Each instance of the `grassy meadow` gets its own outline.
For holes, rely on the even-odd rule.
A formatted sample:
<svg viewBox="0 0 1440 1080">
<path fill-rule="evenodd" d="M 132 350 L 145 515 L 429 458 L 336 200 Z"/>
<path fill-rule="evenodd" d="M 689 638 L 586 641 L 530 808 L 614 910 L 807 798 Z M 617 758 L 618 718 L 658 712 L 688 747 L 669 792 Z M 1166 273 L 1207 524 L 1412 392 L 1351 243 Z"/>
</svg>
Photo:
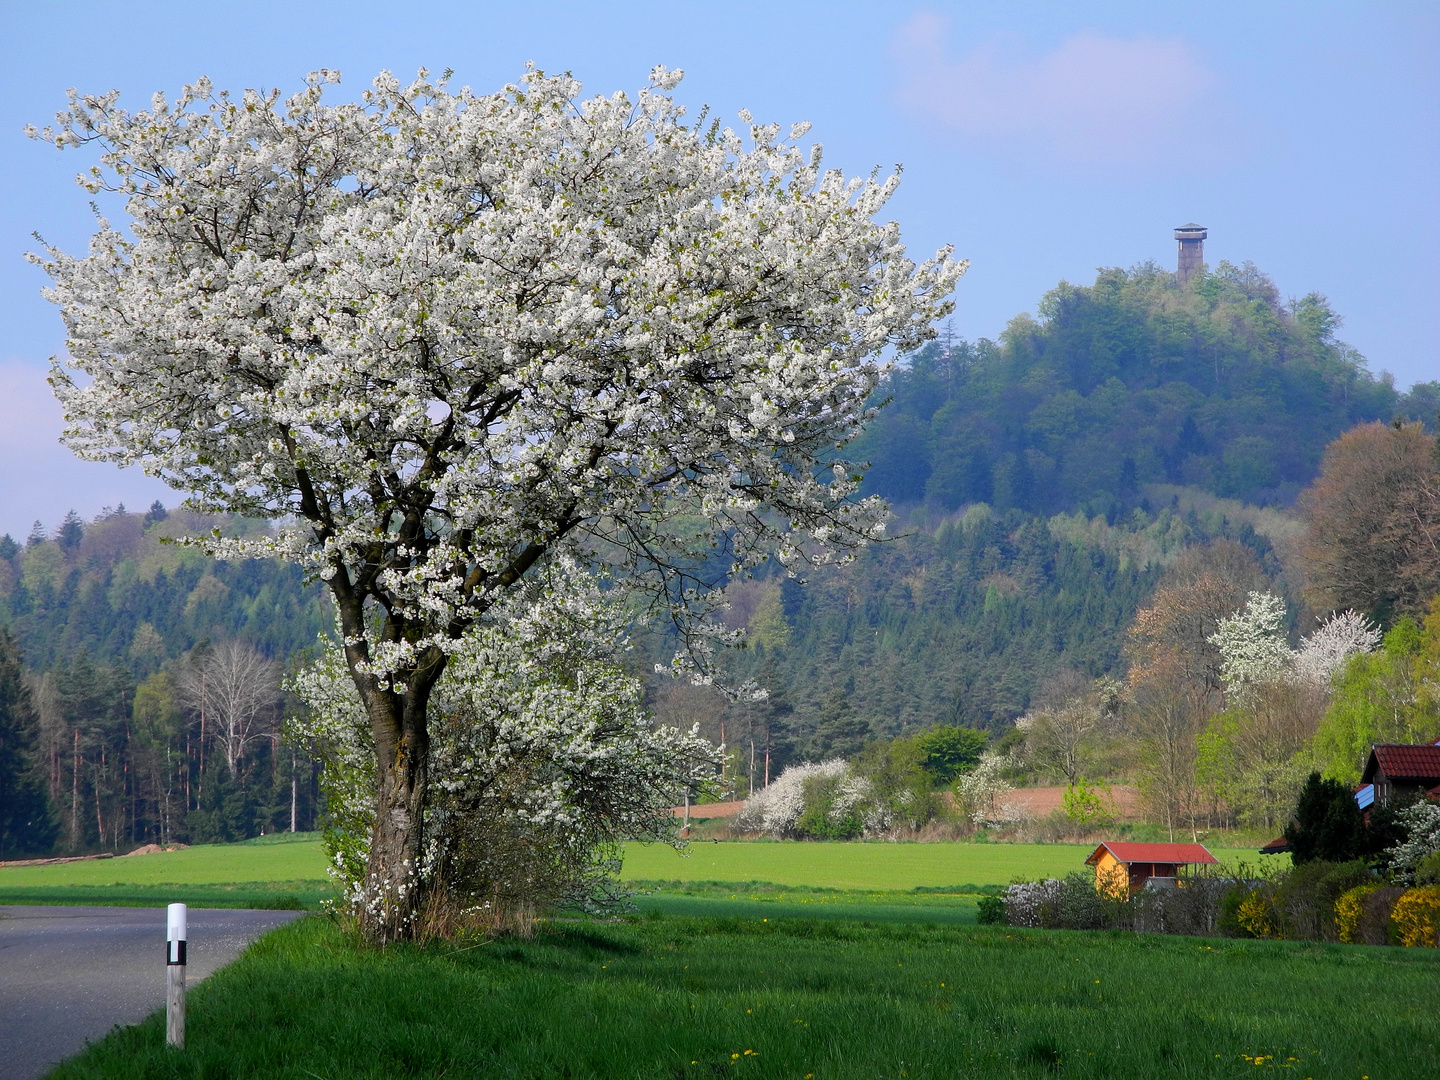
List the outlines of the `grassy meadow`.
<svg viewBox="0 0 1440 1080">
<path fill-rule="evenodd" d="M 357 945 L 330 920 L 313 916 L 272 933 L 191 993 L 185 1052 L 164 1049 L 162 1015 L 114 1033 L 52 1074 L 54 1079 L 168 1077 L 389 1078 L 398 1076 L 624 1078 L 772 1077 L 799 1080 L 953 1077 L 1240 1077 L 1279 1069 L 1297 1077 L 1400 1080 L 1432 1076 L 1440 1053 L 1440 955 L 1433 950 L 1380 948 L 790 918 L 676 918 L 655 914 L 624 921 L 559 921 L 540 925 L 534 937 L 372 951 Z"/>
<path fill-rule="evenodd" d="M 727 903 L 788 902 L 808 904 L 821 917 L 834 917 L 843 899 L 823 892 L 844 892 L 845 917 L 880 918 L 876 904 L 911 906 L 922 901 L 912 891 L 955 894 L 947 901 L 932 895 L 924 901 L 943 922 L 972 910 L 975 893 L 1020 878 L 1059 876 L 1084 867 L 1084 859 L 1094 847 L 1087 844 L 762 842 L 694 842 L 683 855 L 662 844 L 631 844 L 625 851 L 622 878 L 643 892 L 640 908 L 674 914 L 719 915 Z M 196 906 L 314 908 L 334 891 L 326 877 L 326 857 L 318 834 L 280 835 L 237 844 L 197 846 L 171 852 L 39 866 L 0 868 L 0 905 L 33 903 L 158 905 L 180 900 Z M 1258 861 L 1253 849 L 1213 849 L 1223 862 Z"/>
<path fill-rule="evenodd" d="M 326 875 L 326 856 L 317 834 L 280 835 L 234 844 L 196 846 L 168 852 L 38 866 L 0 867 L 0 904 L 59 904 L 155 906 L 179 901 L 199 907 L 313 908 L 334 891 Z"/>
<path fill-rule="evenodd" d="M 785 886 L 802 886 L 860 890 L 907 890 L 919 887 L 1007 884 L 1013 879 L 1058 876 L 1082 867 L 1094 845 L 1038 844 L 780 842 L 733 841 L 717 843 L 693 843 L 683 855 L 663 844 L 627 845 L 622 876 L 625 880 L 697 882 L 765 882 Z"/>
</svg>

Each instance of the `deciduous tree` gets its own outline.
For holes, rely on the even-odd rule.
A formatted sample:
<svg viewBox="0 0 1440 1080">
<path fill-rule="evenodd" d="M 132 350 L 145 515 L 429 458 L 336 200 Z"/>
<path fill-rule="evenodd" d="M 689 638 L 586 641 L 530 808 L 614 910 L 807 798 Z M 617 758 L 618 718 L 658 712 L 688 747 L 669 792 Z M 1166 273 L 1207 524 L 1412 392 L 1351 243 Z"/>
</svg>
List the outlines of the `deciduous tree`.
<svg viewBox="0 0 1440 1080">
<path fill-rule="evenodd" d="M 485 96 L 422 75 L 408 86 L 383 73 L 357 104 L 325 105 L 321 90 L 339 76 L 321 71 L 297 94 L 216 92 L 206 79 L 131 115 L 114 94 L 72 97 L 56 126 L 34 134 L 64 147 L 98 144 L 101 163 L 81 180 L 90 192 L 118 191 L 131 222 L 129 236 L 102 220 L 84 259 L 48 247 L 42 263 L 67 324 L 67 357 L 51 366 L 71 448 L 86 458 L 136 464 L 189 494 L 193 507 L 297 521 L 280 540 L 212 538 L 208 550 L 229 557 L 280 554 L 327 581 L 339 615 L 347 664 L 372 727 L 377 789 L 365 929 L 381 942 L 407 933 L 423 890 L 416 887 L 430 770 L 430 697 L 464 634 L 543 563 L 566 551 L 605 560 L 617 580 L 649 592 L 692 635 L 692 613 L 720 583 L 709 567 L 743 571 L 776 553 L 789 566 L 827 559 L 880 535 L 880 504 L 852 501 L 861 473 L 836 453 L 865 423 L 887 350 L 921 345 L 963 268 L 945 250 L 919 268 L 906 258 L 896 225 L 874 221 L 899 179 L 849 181 L 794 144 L 808 129 L 744 123 L 745 135 L 716 124 L 689 125 L 668 92 L 680 75 L 658 67 L 640 95 L 583 98 L 575 79 L 529 71 L 519 83 Z"/>
<path fill-rule="evenodd" d="M 1417 424 L 1388 425 L 1376 422 L 1352 428 L 1327 447 L 1319 476 L 1299 500 L 1309 529 L 1303 549 L 1310 602 L 1318 609 L 1355 608 L 1387 624 L 1403 614 L 1419 615 L 1440 587 L 1440 465 L 1435 438 Z"/>
</svg>

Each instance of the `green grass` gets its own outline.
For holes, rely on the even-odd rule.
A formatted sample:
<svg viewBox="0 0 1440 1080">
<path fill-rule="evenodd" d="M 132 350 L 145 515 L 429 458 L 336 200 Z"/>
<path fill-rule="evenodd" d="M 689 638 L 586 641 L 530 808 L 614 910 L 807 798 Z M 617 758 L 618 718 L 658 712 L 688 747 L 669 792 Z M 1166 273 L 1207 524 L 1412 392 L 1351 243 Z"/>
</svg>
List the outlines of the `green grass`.
<svg viewBox="0 0 1440 1080">
<path fill-rule="evenodd" d="M 946 888 L 905 891 L 842 890 L 830 888 L 784 887 L 762 882 L 723 882 L 635 881 L 630 883 L 635 908 L 646 917 L 657 913 L 670 916 L 776 919 L 793 918 L 858 920 L 869 922 L 914 922 L 955 925 L 976 923 L 976 901 L 982 893 L 999 891 L 998 887 L 969 885 Z"/>
<path fill-rule="evenodd" d="M 236 844 L 196 846 L 171 852 L 39 866 L 0 868 L 0 889 L 39 886 L 137 884 L 228 884 L 239 882 L 325 880 L 327 863 L 321 839 L 312 836 L 293 842 L 251 842 Z"/>
<path fill-rule="evenodd" d="M 960 890 L 959 882 L 1001 886 L 1017 878 L 1055 877 L 1081 868 L 1093 845 L 980 843 L 792 843 L 729 841 L 720 843 L 695 842 L 683 856 L 664 845 L 627 845 L 622 876 L 627 881 L 763 883 L 778 889 L 804 887 L 895 893 L 921 887 Z M 151 904 L 177 899 L 203 906 L 271 906 L 293 895 L 309 908 L 331 893 L 323 848 L 318 836 L 281 834 L 239 844 L 198 846 L 174 852 L 45 866 L 0 868 L 0 903 Z M 1252 849 L 1214 849 L 1226 863 L 1259 860 Z M 684 910 L 714 915 L 719 895 Z M 184 896 L 169 886 L 187 886 Z M 862 901 L 873 908 L 877 900 Z"/>
<path fill-rule="evenodd" d="M 1016 877 L 1057 876 L 1081 867 L 1093 846 L 1079 845 L 927 843 L 732 842 L 692 844 L 684 856 L 661 844 L 627 844 L 622 879 L 700 881 L 761 881 L 788 886 L 821 886 L 844 889 L 906 890 L 919 886 L 948 886 L 963 882 L 1006 884 Z"/>
<path fill-rule="evenodd" d="M 179 901 L 199 907 L 312 908 L 335 892 L 326 875 L 326 855 L 315 833 L 293 838 L 282 834 L 237 844 L 196 846 L 172 852 L 40 866 L 0 868 L 0 904 L 48 904 L 154 906 Z"/>
<path fill-rule="evenodd" d="M 186 1051 L 166 1051 L 161 1016 L 117 1031 L 52 1075 L 59 1080 L 95 1077 L 270 1077 L 300 1080 L 376 1077 L 729 1078 L 1170 1077 L 1240 1077 L 1280 1068 L 1296 1078 L 1430 1077 L 1440 1056 L 1440 956 L 1434 951 L 826 920 L 652 917 L 626 923 L 558 922 L 542 926 L 534 939 L 370 951 L 356 946 L 326 919 L 311 917 L 274 932 L 191 993 Z"/>
<path fill-rule="evenodd" d="M 692 843 L 684 856 L 662 844 L 631 844 L 626 847 L 622 878 L 626 880 L 761 881 L 787 886 L 822 886 L 845 889 L 906 890 L 921 886 L 951 886 L 961 882 L 1002 885 L 1017 879 L 1060 877 L 1072 871 L 1085 869 L 1084 861 L 1097 845 L 1093 844 L 757 842 L 735 841 L 718 843 Z M 1243 860 L 1254 865 L 1261 860 L 1254 848 L 1216 849 L 1211 851 L 1223 863 L 1234 866 Z"/>
</svg>

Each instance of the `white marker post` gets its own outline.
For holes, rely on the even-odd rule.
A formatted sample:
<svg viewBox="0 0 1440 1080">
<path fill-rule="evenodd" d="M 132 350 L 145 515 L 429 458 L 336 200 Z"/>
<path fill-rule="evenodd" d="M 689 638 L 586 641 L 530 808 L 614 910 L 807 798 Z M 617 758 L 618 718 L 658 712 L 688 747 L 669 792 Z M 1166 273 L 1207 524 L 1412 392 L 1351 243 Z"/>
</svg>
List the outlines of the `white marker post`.
<svg viewBox="0 0 1440 1080">
<path fill-rule="evenodd" d="M 183 1049 L 185 1040 L 185 991 L 187 916 L 186 904 L 181 903 L 169 904 L 167 911 L 167 952 L 166 967 L 167 979 L 166 1040 L 168 1045 Z"/>
</svg>

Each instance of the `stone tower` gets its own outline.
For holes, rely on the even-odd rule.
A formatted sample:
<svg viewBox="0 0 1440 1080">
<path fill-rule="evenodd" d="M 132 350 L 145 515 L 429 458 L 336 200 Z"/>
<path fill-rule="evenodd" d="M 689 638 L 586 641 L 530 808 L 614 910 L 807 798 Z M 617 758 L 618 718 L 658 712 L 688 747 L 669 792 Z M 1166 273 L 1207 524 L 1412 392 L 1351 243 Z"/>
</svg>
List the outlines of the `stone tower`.
<svg viewBox="0 0 1440 1080">
<path fill-rule="evenodd" d="M 1203 265 L 1203 244 L 1208 235 L 1207 229 L 1192 222 L 1176 228 L 1173 236 L 1179 243 L 1178 262 L 1176 275 L 1179 285 L 1184 286 Z"/>
</svg>

